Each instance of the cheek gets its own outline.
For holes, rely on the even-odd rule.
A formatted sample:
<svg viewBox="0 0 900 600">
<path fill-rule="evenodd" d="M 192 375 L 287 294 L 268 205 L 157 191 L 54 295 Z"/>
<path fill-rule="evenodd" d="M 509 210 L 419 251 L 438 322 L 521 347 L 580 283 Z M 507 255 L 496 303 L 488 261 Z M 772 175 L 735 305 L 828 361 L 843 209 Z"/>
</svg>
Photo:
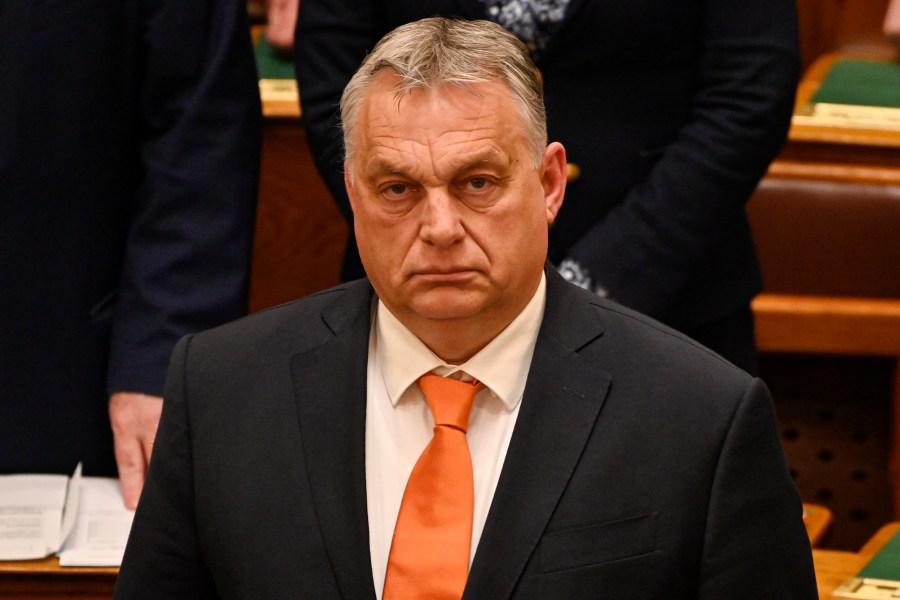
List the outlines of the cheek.
<svg viewBox="0 0 900 600">
<path fill-rule="evenodd" d="M 545 211 L 542 204 L 535 203 L 527 206 L 522 202 L 502 212 L 493 214 L 488 222 L 482 223 L 473 227 L 473 235 L 493 262 L 507 262 L 518 263 L 522 260 L 538 256 L 542 266 L 547 250 L 548 228 Z"/>
<path fill-rule="evenodd" d="M 528 223 L 519 222 L 515 235 L 509 235 L 500 260 L 497 279 L 501 281 L 504 288 L 514 297 L 521 293 L 523 298 L 534 291 L 534 287 L 547 260 L 547 227 L 540 228 L 540 222 L 532 220 Z"/>
<path fill-rule="evenodd" d="M 354 220 L 354 229 L 361 257 L 367 270 L 372 266 L 380 266 L 384 269 L 391 268 L 396 269 L 402 262 L 416 236 L 416 232 L 411 223 L 378 215 L 358 213 Z M 386 272 L 384 276 L 391 275 Z"/>
</svg>

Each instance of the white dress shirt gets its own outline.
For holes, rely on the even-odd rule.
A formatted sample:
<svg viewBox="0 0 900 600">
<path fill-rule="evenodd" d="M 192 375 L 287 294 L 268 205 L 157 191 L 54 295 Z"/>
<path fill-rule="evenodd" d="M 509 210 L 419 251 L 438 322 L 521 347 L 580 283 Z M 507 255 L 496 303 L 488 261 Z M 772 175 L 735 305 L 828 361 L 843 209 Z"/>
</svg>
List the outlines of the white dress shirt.
<svg viewBox="0 0 900 600">
<path fill-rule="evenodd" d="M 498 481 L 518 413 L 545 306 L 546 281 L 544 274 L 534 295 L 522 312 L 491 342 L 463 365 L 450 365 L 435 355 L 378 300 L 375 310 L 368 352 L 366 433 L 366 480 L 371 559 L 377 599 L 381 599 L 392 537 L 406 483 L 416 461 L 433 436 L 433 417 L 416 382 L 421 375 L 431 372 L 446 376 L 461 370 L 486 385 L 474 399 L 467 436 L 473 462 L 474 478 L 474 510 L 470 565 L 475 553 Z"/>
</svg>

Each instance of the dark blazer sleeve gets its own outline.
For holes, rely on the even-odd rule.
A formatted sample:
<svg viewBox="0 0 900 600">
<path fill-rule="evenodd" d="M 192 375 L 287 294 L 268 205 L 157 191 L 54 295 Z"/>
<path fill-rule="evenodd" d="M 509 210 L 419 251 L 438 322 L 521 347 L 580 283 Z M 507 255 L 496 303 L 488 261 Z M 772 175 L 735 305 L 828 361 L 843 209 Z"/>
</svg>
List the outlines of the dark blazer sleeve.
<svg viewBox="0 0 900 600">
<path fill-rule="evenodd" d="M 699 59 L 697 63 L 697 87 L 689 117 L 672 142 L 659 150 L 658 159 L 645 179 L 636 184 L 618 204 L 571 247 L 567 255 L 576 258 L 611 295 L 626 305 L 657 318 L 663 317 L 687 282 L 699 276 L 705 260 L 728 240 L 721 239 L 732 230 L 722 225 L 742 218 L 745 202 L 785 140 L 799 74 L 796 9 L 792 0 L 714 0 L 701 3 Z"/>
<path fill-rule="evenodd" d="M 190 429 L 188 417 L 185 372 L 191 338 L 187 337 L 178 343 L 172 355 L 171 366 L 166 385 L 166 398 L 148 476 L 135 517 L 114 593 L 116 599 L 139 599 L 180 598 L 200 600 L 218 598 L 212 579 L 202 560 L 196 522 Z"/>
<path fill-rule="evenodd" d="M 259 166 L 261 112 L 245 4 L 238 0 L 207 0 L 193 3 L 176 0 L 147 0 L 142 3 L 138 35 L 141 76 L 137 96 L 141 160 L 138 186 L 129 209 L 132 216 L 112 330 L 108 392 L 134 391 L 161 395 L 168 359 L 179 337 L 245 315 Z"/>
<path fill-rule="evenodd" d="M 714 600 L 725 598 L 768 598 L 813 600 L 818 597 L 809 542 L 800 517 L 801 503 L 789 474 L 779 439 L 770 395 L 762 382 L 754 378 L 738 405 L 721 449 L 709 501 L 697 599 Z"/>
<path fill-rule="evenodd" d="M 369 0 L 344 0 L 324 1 L 314 0 L 310 2 L 300 2 L 297 32 L 295 39 L 294 61 L 301 98 L 304 126 L 319 171 L 345 218 L 352 223 L 352 214 L 343 179 L 343 147 L 339 109 L 339 101 L 344 88 L 364 58 L 386 31 L 380 3 Z"/>
</svg>

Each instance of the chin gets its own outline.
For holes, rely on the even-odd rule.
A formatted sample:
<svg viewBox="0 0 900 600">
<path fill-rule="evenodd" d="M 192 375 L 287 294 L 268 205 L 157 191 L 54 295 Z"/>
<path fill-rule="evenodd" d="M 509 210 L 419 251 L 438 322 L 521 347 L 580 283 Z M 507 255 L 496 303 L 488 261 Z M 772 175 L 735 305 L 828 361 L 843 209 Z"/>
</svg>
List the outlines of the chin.
<svg viewBox="0 0 900 600">
<path fill-rule="evenodd" d="M 487 299 L 481 294 L 470 292 L 465 292 L 455 289 L 439 289 L 430 291 L 413 300 L 410 305 L 416 314 L 424 318 L 438 320 L 445 320 L 462 319 L 474 316 L 484 309 Z"/>
</svg>

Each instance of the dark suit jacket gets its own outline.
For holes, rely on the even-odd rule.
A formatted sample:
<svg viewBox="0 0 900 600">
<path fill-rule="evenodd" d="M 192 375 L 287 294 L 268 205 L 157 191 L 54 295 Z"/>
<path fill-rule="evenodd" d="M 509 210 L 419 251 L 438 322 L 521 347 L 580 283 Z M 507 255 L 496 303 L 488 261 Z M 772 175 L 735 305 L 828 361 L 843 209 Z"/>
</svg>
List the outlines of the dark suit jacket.
<svg viewBox="0 0 900 600">
<path fill-rule="evenodd" d="M 109 392 L 130 391 L 161 395 L 170 353 L 181 336 L 245 315 L 256 192 L 261 121 L 257 86 L 244 2 L 237 0 L 3 0 L 0 4 L 0 280 L 0 472 L 29 471 L 71 472 L 80 459 L 90 474 L 115 474 L 106 397 Z"/>
<path fill-rule="evenodd" d="M 816 599 L 809 545 L 801 517 L 801 506 L 783 457 L 765 385 L 664 326 L 570 286 L 549 271 L 546 309 L 516 426 L 470 575 L 465 599 L 543 598 L 678 599 Z M 368 538 L 364 450 L 367 358 L 372 290 L 364 280 L 336 288 L 181 341 L 173 355 L 161 428 L 117 585 L 115 598 L 251 598 L 374 599 Z"/>
<path fill-rule="evenodd" d="M 550 260 L 556 264 L 567 255 L 579 259 L 618 301 L 692 336 L 707 324 L 746 307 L 762 285 L 744 209 L 748 197 L 786 137 L 799 70 L 795 7 L 792 0 L 571 0 L 563 23 L 537 62 L 544 79 L 550 141 L 561 141 L 582 175 L 568 185 L 565 203 L 551 231 Z M 485 19 L 485 3 L 478 0 L 302 0 L 294 53 L 306 128 L 319 168 L 348 220 L 351 216 L 342 176 L 342 148 L 337 109 L 342 88 L 380 37 L 400 24 L 435 15 Z M 359 263 L 347 273 L 363 276 Z M 349 259 L 356 258 L 352 240 Z"/>
</svg>

